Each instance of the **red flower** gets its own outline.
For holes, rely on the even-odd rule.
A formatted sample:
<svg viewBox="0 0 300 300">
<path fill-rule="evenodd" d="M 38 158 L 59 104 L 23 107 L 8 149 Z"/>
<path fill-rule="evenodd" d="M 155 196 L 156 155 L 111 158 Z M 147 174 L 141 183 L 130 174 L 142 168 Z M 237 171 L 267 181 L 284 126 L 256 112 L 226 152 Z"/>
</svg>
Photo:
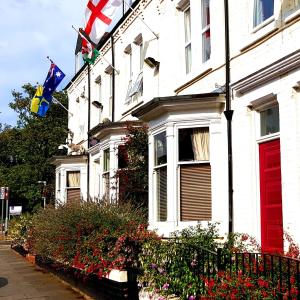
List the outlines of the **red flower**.
<svg viewBox="0 0 300 300">
<path fill-rule="evenodd" d="M 241 241 L 245 241 L 248 240 L 248 235 L 244 234 L 241 236 Z"/>
</svg>

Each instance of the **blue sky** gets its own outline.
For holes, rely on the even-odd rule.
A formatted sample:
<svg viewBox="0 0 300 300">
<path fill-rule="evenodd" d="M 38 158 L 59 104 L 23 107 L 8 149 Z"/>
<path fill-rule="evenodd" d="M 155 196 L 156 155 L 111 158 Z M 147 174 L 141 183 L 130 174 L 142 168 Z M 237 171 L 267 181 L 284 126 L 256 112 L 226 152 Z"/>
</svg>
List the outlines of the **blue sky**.
<svg viewBox="0 0 300 300">
<path fill-rule="evenodd" d="M 88 0 L 0 0 L 0 31 L 1 35 L 0 46 L 0 122 L 15 125 L 16 121 L 16 114 L 8 107 L 8 103 L 13 100 L 11 93 L 12 90 L 21 91 L 21 86 L 26 83 L 36 84 L 38 82 L 43 84 L 47 74 L 50 64 L 46 57 L 50 56 L 52 59 L 66 75 L 58 89 L 62 89 L 74 75 L 75 71 L 75 64 L 74 51 L 77 39 L 77 35 L 72 26 L 73 25 L 78 28 L 83 26 L 85 8 Z"/>
</svg>

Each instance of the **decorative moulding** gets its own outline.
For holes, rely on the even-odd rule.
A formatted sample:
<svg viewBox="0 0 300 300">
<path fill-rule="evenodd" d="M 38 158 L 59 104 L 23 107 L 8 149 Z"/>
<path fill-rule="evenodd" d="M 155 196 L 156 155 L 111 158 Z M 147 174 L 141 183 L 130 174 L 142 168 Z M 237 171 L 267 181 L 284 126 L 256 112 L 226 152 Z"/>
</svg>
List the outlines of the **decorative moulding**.
<svg viewBox="0 0 300 300">
<path fill-rule="evenodd" d="M 181 0 L 177 2 L 176 8 L 181 11 L 184 11 L 190 4 L 190 0 Z"/>
<path fill-rule="evenodd" d="M 250 102 L 250 104 L 248 107 L 249 109 L 257 111 L 261 111 L 266 109 L 278 103 L 277 100 L 276 94 L 272 93 L 271 93 L 264 96 L 254 100 Z"/>
<path fill-rule="evenodd" d="M 232 84 L 231 86 L 235 91 L 238 97 L 256 88 L 277 78 L 300 67 L 300 49 L 294 52 L 257 71 Z"/>
</svg>

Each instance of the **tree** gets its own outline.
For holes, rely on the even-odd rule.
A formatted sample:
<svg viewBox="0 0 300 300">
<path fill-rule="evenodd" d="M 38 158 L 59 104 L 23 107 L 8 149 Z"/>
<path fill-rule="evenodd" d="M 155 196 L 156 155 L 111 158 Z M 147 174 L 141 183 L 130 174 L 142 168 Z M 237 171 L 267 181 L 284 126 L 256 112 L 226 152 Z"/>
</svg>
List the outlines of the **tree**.
<svg viewBox="0 0 300 300">
<path fill-rule="evenodd" d="M 9 107 L 18 113 L 17 125 L 13 127 L 2 124 L 0 126 L 0 186 L 10 186 L 10 198 L 13 204 L 17 204 L 22 205 L 25 210 L 32 210 L 35 205 L 41 203 L 42 187 L 37 181 L 47 181 L 46 189 L 48 201 L 53 201 L 54 195 L 55 167 L 50 164 L 50 157 L 61 154 L 58 145 L 64 143 L 67 136 L 67 112 L 57 105 L 52 104 L 46 116 L 42 118 L 30 112 L 30 103 L 36 89 L 30 83 L 22 86 L 23 92 L 12 91 L 13 101 L 9 103 Z M 67 96 L 65 92 L 57 92 L 53 95 L 65 106 L 67 106 Z"/>
<path fill-rule="evenodd" d="M 147 126 L 134 126 L 129 123 L 127 125 L 127 133 L 124 139 L 124 143 L 123 147 L 119 147 L 118 155 L 119 161 L 123 161 L 121 169 L 120 167 L 116 174 L 119 184 L 119 192 L 118 197 L 119 202 L 129 202 L 135 206 L 143 208 L 147 210 L 148 206 L 148 134 L 148 130 Z"/>
</svg>

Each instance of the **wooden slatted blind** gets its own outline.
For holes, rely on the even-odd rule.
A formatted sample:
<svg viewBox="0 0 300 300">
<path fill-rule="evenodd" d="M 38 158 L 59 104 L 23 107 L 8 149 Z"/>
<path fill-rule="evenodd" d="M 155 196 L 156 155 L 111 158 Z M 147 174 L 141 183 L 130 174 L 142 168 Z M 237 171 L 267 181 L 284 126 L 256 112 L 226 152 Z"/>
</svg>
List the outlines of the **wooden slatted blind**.
<svg viewBox="0 0 300 300">
<path fill-rule="evenodd" d="M 68 189 L 67 190 L 67 203 L 71 204 L 76 203 L 80 203 L 80 188 L 70 188 Z"/>
<path fill-rule="evenodd" d="M 212 213 L 211 208 L 211 167 L 209 163 L 202 164 L 182 165 L 180 167 L 180 209 L 181 221 L 190 221 L 211 220 Z"/>
<path fill-rule="evenodd" d="M 157 170 L 157 190 L 158 208 L 158 221 L 166 221 L 167 219 L 167 167 L 162 167 L 158 169 Z"/>
</svg>

